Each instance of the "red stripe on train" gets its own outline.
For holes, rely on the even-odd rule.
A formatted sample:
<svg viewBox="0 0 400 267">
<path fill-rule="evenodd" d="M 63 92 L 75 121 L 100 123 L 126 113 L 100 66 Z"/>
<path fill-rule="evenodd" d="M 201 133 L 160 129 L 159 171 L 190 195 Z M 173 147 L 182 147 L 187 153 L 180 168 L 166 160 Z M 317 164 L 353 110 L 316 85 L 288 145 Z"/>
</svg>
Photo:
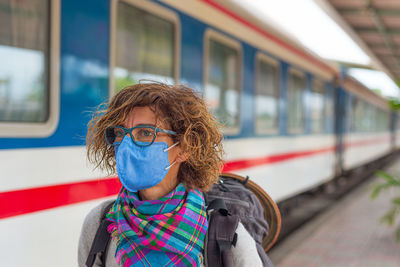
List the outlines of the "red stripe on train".
<svg viewBox="0 0 400 267">
<path fill-rule="evenodd" d="M 372 139 L 362 140 L 353 141 L 344 143 L 344 147 L 347 149 L 351 147 L 354 147 L 368 145 L 385 142 L 390 142 L 391 140 L 391 136 L 383 136 L 381 137 L 377 137 Z"/>
<path fill-rule="evenodd" d="M 4 192 L 0 193 L 0 219 L 34 212 L 81 202 L 100 198 L 114 195 L 118 193 L 121 185 L 118 179 L 114 177 L 115 178 L 109 178 L 73 183 L 64 184 L 19 190 Z"/>
<path fill-rule="evenodd" d="M 211 0 L 200 0 L 206 3 L 222 12 L 239 22 L 259 33 L 281 46 L 294 53 L 302 57 L 312 63 L 332 73 L 336 73 L 336 71 L 327 65 L 299 49 L 291 45 L 271 34 L 264 29 L 251 23 L 237 14 L 231 11 L 220 4 L 215 2 Z"/>
<path fill-rule="evenodd" d="M 288 153 L 273 155 L 262 157 L 250 159 L 241 159 L 228 162 L 224 165 L 223 171 L 226 172 L 244 169 L 256 166 L 274 163 L 291 159 L 302 157 L 309 156 L 322 153 L 334 151 L 336 147 L 329 147 L 327 148 L 313 150 L 303 151 Z M 371 145 L 379 143 L 386 142 L 390 141 L 390 137 L 380 137 L 372 139 L 358 141 L 348 142 L 345 143 L 344 146 L 345 149 L 349 149 L 350 147 L 354 147 L 367 145 Z"/>
<path fill-rule="evenodd" d="M 228 162 L 224 165 L 223 171 L 226 172 L 242 169 L 244 169 L 256 166 L 270 164 L 288 160 L 301 157 L 309 156 L 322 153 L 334 151 L 335 150 L 334 146 L 329 148 L 320 149 L 316 150 L 304 151 L 288 153 L 269 156 L 257 158 L 237 160 Z"/>
</svg>

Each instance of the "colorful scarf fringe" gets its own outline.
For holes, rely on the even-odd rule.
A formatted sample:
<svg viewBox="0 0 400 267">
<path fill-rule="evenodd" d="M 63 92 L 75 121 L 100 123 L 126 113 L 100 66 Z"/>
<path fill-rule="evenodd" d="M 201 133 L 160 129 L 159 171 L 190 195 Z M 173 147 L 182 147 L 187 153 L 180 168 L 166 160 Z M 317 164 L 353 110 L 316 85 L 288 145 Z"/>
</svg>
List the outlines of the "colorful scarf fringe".
<svg viewBox="0 0 400 267">
<path fill-rule="evenodd" d="M 165 196 L 157 200 L 143 201 L 139 200 L 137 193 L 130 192 L 123 188 L 120 192 L 114 205 L 107 215 L 107 219 L 112 221 L 108 229 L 117 245 L 116 256 L 117 263 L 124 267 L 129 266 L 199 266 L 202 255 L 208 223 L 206 218 L 205 203 L 203 195 L 200 191 L 196 190 L 186 191 L 183 185 L 179 184 L 174 190 Z"/>
</svg>

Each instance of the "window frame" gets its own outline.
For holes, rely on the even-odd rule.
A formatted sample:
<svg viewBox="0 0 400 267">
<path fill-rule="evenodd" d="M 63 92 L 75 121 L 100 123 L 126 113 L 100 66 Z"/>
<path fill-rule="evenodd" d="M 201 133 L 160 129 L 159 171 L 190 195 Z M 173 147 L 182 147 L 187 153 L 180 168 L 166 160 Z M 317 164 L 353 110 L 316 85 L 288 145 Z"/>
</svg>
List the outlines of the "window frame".
<svg viewBox="0 0 400 267">
<path fill-rule="evenodd" d="M 115 80 L 114 71 L 116 64 L 116 41 L 117 17 L 118 3 L 123 2 L 132 6 L 136 8 L 141 9 L 153 15 L 173 23 L 175 32 L 174 37 L 174 59 L 173 76 L 175 85 L 179 83 L 180 74 L 181 54 L 181 25 L 179 17 L 177 13 L 171 10 L 156 3 L 150 1 L 136 0 L 111 0 L 110 19 L 110 36 L 109 67 L 109 102 L 115 94 Z"/>
<path fill-rule="evenodd" d="M 266 130 L 258 129 L 257 124 L 256 103 L 254 102 L 253 108 L 254 120 L 254 128 L 255 134 L 260 135 L 275 135 L 279 134 L 280 130 L 280 126 L 281 118 L 280 120 L 281 112 L 281 107 L 280 109 L 281 101 L 281 73 L 281 65 L 279 60 L 273 58 L 259 51 L 258 50 L 255 57 L 254 87 L 254 101 L 257 94 L 257 80 L 260 74 L 259 63 L 261 61 L 263 61 L 270 65 L 276 67 L 277 71 L 277 84 L 276 89 L 278 94 L 276 99 L 277 103 L 277 115 L 276 119 L 277 121 L 277 125 L 275 129 Z"/>
<path fill-rule="evenodd" d="M 307 129 L 307 112 L 305 100 L 305 96 L 307 93 L 307 76 L 306 72 L 300 70 L 294 67 L 289 67 L 287 73 L 287 82 L 286 103 L 286 131 L 288 135 L 297 135 L 306 134 Z M 303 107 L 303 116 L 302 129 L 300 130 L 296 129 L 296 131 L 290 131 L 289 118 L 289 110 L 288 106 L 289 102 L 289 97 L 290 81 L 291 83 L 290 77 L 292 73 L 295 75 L 301 76 L 304 80 L 304 84 L 305 88 L 304 87 L 303 92 L 301 98 L 301 103 Z"/>
<path fill-rule="evenodd" d="M 60 0 L 51 0 L 49 9 L 50 13 L 49 15 L 48 36 L 47 41 L 49 45 L 48 53 L 45 58 L 47 67 L 48 77 L 46 86 L 48 97 L 47 103 L 48 107 L 48 114 L 46 122 L 8 122 L 0 121 L 0 137 L 5 138 L 16 138 L 39 137 L 47 137 L 53 134 L 58 126 L 60 106 L 60 20 L 61 22 Z"/>
<path fill-rule="evenodd" d="M 239 119 L 238 126 L 234 128 L 221 127 L 223 134 L 230 135 L 239 135 L 242 127 L 242 113 L 243 85 L 243 66 L 242 68 L 243 60 L 243 49 L 240 42 L 222 33 L 216 31 L 208 27 L 205 32 L 203 40 L 203 88 L 202 93 L 204 96 L 206 85 L 209 79 L 208 75 L 209 71 L 209 62 L 210 40 L 213 40 L 238 51 L 238 59 L 239 73 L 240 77 L 238 78 L 239 88 L 239 103 L 238 107 Z"/>
</svg>

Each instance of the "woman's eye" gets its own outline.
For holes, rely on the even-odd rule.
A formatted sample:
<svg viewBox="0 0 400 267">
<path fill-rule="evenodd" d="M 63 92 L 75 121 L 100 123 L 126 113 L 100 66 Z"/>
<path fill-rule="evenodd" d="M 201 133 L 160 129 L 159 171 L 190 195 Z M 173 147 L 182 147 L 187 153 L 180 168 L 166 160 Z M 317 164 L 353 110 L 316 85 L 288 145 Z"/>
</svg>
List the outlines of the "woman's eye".
<svg viewBox="0 0 400 267">
<path fill-rule="evenodd" d="M 141 135 L 146 137 L 151 136 L 152 136 L 152 132 L 147 130 L 143 130 Z"/>
</svg>

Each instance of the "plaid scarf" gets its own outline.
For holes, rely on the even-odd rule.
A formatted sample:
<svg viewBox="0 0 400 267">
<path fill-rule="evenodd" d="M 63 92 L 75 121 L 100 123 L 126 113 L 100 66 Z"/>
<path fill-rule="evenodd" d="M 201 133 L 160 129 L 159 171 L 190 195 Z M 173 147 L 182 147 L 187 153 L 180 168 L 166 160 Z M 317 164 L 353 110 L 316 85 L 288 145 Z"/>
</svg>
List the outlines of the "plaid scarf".
<svg viewBox="0 0 400 267">
<path fill-rule="evenodd" d="M 137 193 L 130 192 L 124 188 L 122 188 L 112 208 L 106 216 L 108 220 L 112 222 L 107 229 L 116 243 L 117 247 L 115 256 L 117 263 L 124 267 L 129 266 L 199 266 L 202 255 L 206 233 L 208 226 L 205 207 L 205 201 L 202 193 L 198 190 L 194 190 L 186 191 L 183 184 L 179 184 L 174 190 L 162 198 L 155 200 L 143 201 L 139 200 Z"/>
</svg>

